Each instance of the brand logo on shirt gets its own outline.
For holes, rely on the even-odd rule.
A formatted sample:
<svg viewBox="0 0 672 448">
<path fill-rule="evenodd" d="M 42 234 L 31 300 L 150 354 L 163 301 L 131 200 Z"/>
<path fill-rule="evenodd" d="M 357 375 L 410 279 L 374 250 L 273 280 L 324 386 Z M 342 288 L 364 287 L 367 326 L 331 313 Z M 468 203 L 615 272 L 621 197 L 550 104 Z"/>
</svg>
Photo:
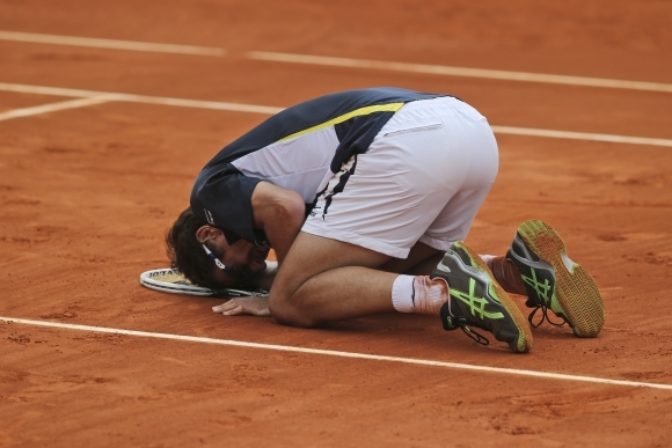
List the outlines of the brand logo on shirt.
<svg viewBox="0 0 672 448">
<path fill-rule="evenodd" d="M 204 208 L 204 212 L 207 223 L 214 226 L 215 224 L 214 219 L 212 214 L 209 210 L 205 209 Z"/>
</svg>

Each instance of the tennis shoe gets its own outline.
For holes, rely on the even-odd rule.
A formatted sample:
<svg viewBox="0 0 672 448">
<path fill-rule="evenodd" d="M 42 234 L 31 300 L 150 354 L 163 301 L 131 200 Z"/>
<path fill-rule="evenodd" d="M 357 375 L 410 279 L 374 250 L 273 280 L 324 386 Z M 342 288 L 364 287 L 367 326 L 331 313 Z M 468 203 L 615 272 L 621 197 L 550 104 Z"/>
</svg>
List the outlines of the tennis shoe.
<svg viewBox="0 0 672 448">
<path fill-rule="evenodd" d="M 449 300 L 443 306 L 440 313 L 444 329 L 449 330 L 460 328 L 470 337 L 482 345 L 489 345 L 489 340 L 471 327 L 476 327 L 492 333 L 496 339 L 507 343 L 513 352 L 524 353 L 531 349 L 533 341 L 530 328 L 522 313 L 495 279 L 492 273 L 480 257 L 463 243 L 459 242 L 453 244 L 431 275 L 432 278 L 440 278 L 447 282 L 449 289 Z"/>
<path fill-rule="evenodd" d="M 520 225 L 507 256 L 517 266 L 526 289 L 528 298 L 526 305 L 534 309 L 527 318 L 535 329 L 546 320 L 555 325 L 563 325 L 566 321 L 572 329 L 574 334 L 579 337 L 594 337 L 598 335 L 604 323 L 603 303 L 598 289 L 594 281 L 587 271 L 567 255 L 566 245 L 553 228 L 539 220 L 529 220 Z M 553 322 L 548 315 L 549 308 L 562 322 Z M 541 318 L 537 323 L 533 323 L 534 315 L 541 309 L 542 313 Z"/>
</svg>

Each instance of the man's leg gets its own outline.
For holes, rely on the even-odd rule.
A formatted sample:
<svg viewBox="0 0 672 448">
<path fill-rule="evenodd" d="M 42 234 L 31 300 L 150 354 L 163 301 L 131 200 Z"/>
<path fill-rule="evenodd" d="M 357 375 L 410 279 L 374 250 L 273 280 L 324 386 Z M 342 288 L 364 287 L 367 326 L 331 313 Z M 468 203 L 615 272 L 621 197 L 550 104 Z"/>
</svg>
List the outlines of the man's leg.
<svg viewBox="0 0 672 448">
<path fill-rule="evenodd" d="M 392 311 L 391 293 L 392 285 L 398 274 L 376 269 L 389 260 L 388 256 L 351 244 L 301 232 L 297 237 L 281 267 L 272 286 L 269 304 L 272 315 L 281 322 L 302 326 L 312 326 L 321 322 L 351 318 L 383 312 Z"/>
<path fill-rule="evenodd" d="M 360 247 L 302 232 L 297 238 L 279 271 L 272 288 L 269 304 L 271 313 L 280 322 L 300 326 L 311 326 L 327 321 L 359 317 L 398 309 L 397 303 L 392 304 L 393 289 L 398 278 L 424 279 L 408 294 L 415 304 L 419 300 L 432 302 L 424 311 L 431 309 L 438 315 L 440 310 L 445 329 L 461 328 L 481 343 L 488 342 L 483 336 L 474 336 L 472 325 L 492 332 L 497 339 L 507 342 L 514 352 L 528 352 L 533 341 L 525 320 L 498 285 L 483 262 L 463 245 L 454 245 L 430 276 L 410 276 L 382 271 L 374 268 L 383 264 L 389 257 Z M 440 293 L 428 298 L 426 294 L 432 291 Z M 452 284 L 458 288 L 453 291 Z"/>
<path fill-rule="evenodd" d="M 420 275 L 425 278 L 417 279 L 417 289 L 430 282 L 429 277 L 444 253 L 419 242 L 412 248 L 407 259 L 397 259 L 354 245 L 301 232 L 295 241 L 290 254 L 297 252 L 289 260 L 291 264 L 286 260 L 273 285 L 271 300 L 272 314 L 279 320 L 296 325 L 310 326 L 325 321 L 351 318 L 395 310 L 392 304 L 392 287 L 400 274 Z M 434 294 L 447 294 L 446 288 L 442 287 Z M 417 291 L 419 294 L 432 292 Z"/>
<path fill-rule="evenodd" d="M 485 255 L 481 255 L 481 257 L 491 271 L 498 282 L 506 292 L 520 295 L 526 295 L 527 293 L 518 268 L 512 260 L 504 256 Z"/>
<path fill-rule="evenodd" d="M 431 247 L 423 243 L 419 242 L 411 249 L 406 259 L 390 258 L 391 259 L 380 268 L 383 270 L 400 274 L 423 275 L 429 275 L 434 269 L 443 256 L 443 251 Z"/>
</svg>

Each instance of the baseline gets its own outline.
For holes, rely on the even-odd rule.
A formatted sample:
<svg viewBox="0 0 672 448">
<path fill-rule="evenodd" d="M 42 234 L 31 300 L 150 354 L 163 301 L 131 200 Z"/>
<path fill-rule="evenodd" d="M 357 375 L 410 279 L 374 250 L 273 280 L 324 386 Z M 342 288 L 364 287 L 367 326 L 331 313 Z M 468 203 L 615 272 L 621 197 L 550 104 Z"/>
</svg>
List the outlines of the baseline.
<svg viewBox="0 0 672 448">
<path fill-rule="evenodd" d="M 252 51 L 245 54 L 249 59 L 265 61 L 336 67 L 341 67 L 412 73 L 470 78 L 489 79 L 508 81 L 527 82 L 574 86 L 660 92 L 665 93 L 672 93 L 672 84 L 651 82 L 552 74 L 537 73 L 452 66 L 400 62 L 350 58 L 274 52 L 260 51 Z"/>
<path fill-rule="evenodd" d="M 8 31 L 0 30 L 0 40 L 7 41 L 84 47 L 134 51 L 209 56 L 223 56 L 227 54 L 226 50 L 219 48 L 174 44 L 156 43 L 126 40 L 80 37 L 48 34 Z"/>
<path fill-rule="evenodd" d="M 672 391 L 672 384 L 654 383 L 612 379 L 591 376 L 567 374 L 521 369 L 506 368 L 414 358 L 399 357 L 303 347 L 261 343 L 224 339 L 132 330 L 95 326 L 46 321 L 0 316 L 0 321 L 4 323 L 79 331 L 168 340 L 266 350 L 336 357 L 342 358 L 405 364 L 429 367 L 434 367 L 458 370 L 466 370 L 494 374 L 529 377 L 544 379 L 587 383 L 603 385 L 654 389 Z"/>
<path fill-rule="evenodd" d="M 19 93 L 49 95 L 80 97 L 84 98 L 106 96 L 108 101 L 119 101 L 148 104 L 216 110 L 262 114 L 269 115 L 277 113 L 284 109 L 280 107 L 238 103 L 152 96 L 133 94 L 96 91 L 55 87 L 5 83 L 0 82 L 0 91 Z M 520 135 L 531 137 L 580 140 L 599 142 L 664 147 L 672 147 L 672 139 L 605 134 L 531 128 L 492 125 L 493 130 L 500 134 Z"/>
</svg>

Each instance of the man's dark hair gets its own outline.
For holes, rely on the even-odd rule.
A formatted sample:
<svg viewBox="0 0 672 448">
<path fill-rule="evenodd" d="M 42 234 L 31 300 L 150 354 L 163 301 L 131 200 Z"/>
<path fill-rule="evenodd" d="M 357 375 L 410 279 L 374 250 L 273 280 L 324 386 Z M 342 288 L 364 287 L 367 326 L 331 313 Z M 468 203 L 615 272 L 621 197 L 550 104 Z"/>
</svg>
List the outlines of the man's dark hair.
<svg viewBox="0 0 672 448">
<path fill-rule="evenodd" d="M 213 262 L 204 251 L 196 237 L 196 231 L 202 226 L 207 224 L 205 220 L 197 217 L 192 211 L 190 206 L 182 212 L 166 235 L 167 252 L 171 261 L 171 265 L 182 273 L 192 282 L 200 286 L 217 289 L 218 285 L 214 278 L 213 271 Z"/>
</svg>

